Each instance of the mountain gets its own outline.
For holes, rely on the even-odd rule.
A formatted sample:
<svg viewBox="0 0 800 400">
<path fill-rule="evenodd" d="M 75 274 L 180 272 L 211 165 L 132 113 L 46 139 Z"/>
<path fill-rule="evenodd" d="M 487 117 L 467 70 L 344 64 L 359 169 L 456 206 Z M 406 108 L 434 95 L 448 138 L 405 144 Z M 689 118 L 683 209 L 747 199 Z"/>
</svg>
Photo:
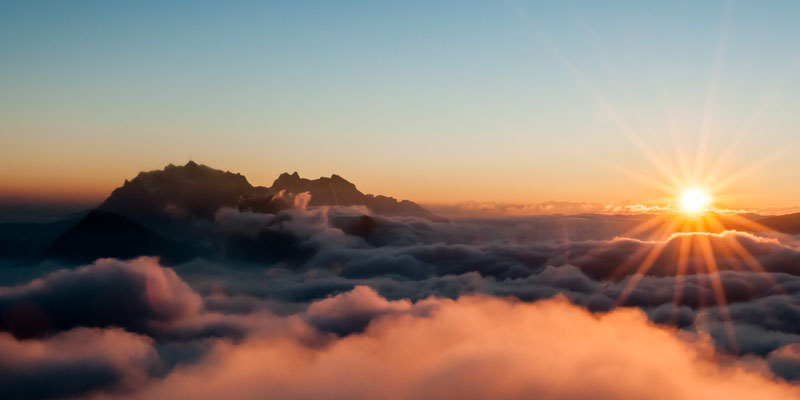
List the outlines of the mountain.
<svg viewBox="0 0 800 400">
<path fill-rule="evenodd" d="M 79 215 L 71 216 L 64 219 L 53 222 L 36 223 L 32 222 L 0 223 L 0 259 L 24 259 L 35 258 L 42 254 L 55 239 L 82 219 L 85 213 L 80 213 Z"/>
<path fill-rule="evenodd" d="M 252 195 L 256 190 L 243 175 L 214 169 L 191 161 L 184 166 L 169 165 L 162 170 L 139 173 L 133 180 L 127 181 L 120 187 L 114 190 L 111 194 L 97 209 L 120 214 L 134 218 L 147 220 L 156 216 L 171 216 L 175 217 L 188 216 L 211 220 L 218 209 L 226 206 L 233 207 L 237 205 L 241 198 Z"/>
<path fill-rule="evenodd" d="M 309 192 L 311 196 L 309 206 L 335 205 L 342 206 L 365 206 L 376 214 L 387 216 L 407 216 L 418 217 L 437 222 L 446 222 L 447 220 L 432 213 L 417 204 L 407 200 L 399 201 L 393 198 L 380 195 L 376 196 L 369 194 L 364 194 L 357 189 L 355 185 L 338 175 L 311 180 L 300 177 L 295 171 L 293 174 L 283 173 L 275 181 L 270 189 L 275 193 L 283 191 L 294 195 L 305 192 Z"/>
<path fill-rule="evenodd" d="M 765 217 L 757 220 L 757 223 L 765 227 L 775 231 L 790 234 L 800 234 L 800 213 L 793 213 L 782 215 Z"/>
<path fill-rule="evenodd" d="M 358 191 L 355 185 L 351 183 L 339 176 L 334 174 L 330 178 L 324 177 L 314 180 L 305 179 L 300 177 L 298 173 L 294 172 L 293 174 L 283 173 L 276 179 L 270 189 L 274 192 L 285 191 L 292 194 L 307 192 L 311 193 L 311 199 L 308 206 L 333 205 L 349 206 L 356 205 L 365 205 L 365 195 Z"/>
<path fill-rule="evenodd" d="M 337 175 L 312 180 L 301 178 L 297 172 L 281 174 L 270 188 L 251 185 L 243 175 L 216 169 L 190 161 L 184 166 L 169 165 L 162 170 L 143 172 L 114 191 L 97 209 L 124 215 L 147 225 L 152 224 L 157 225 L 165 218 L 193 217 L 212 221 L 215 213 L 222 207 L 233 207 L 256 212 L 274 213 L 290 206 L 286 201 L 274 196 L 281 191 L 291 195 L 307 192 L 312 196 L 308 206 L 364 206 L 379 215 L 417 217 L 440 222 L 446 220 L 433 214 L 411 201 L 398 201 L 390 197 L 364 194 L 357 189 L 355 185 Z"/>
<path fill-rule="evenodd" d="M 800 213 L 767 216 L 751 213 L 744 213 L 731 216 L 723 215 L 717 215 L 715 216 L 721 225 L 720 230 L 734 230 L 768 234 L 775 232 L 794 235 L 800 233 Z"/>
<path fill-rule="evenodd" d="M 183 166 L 169 165 L 162 170 L 143 172 L 113 191 L 105 201 L 68 229 L 64 226 L 51 237 L 56 237 L 44 253 L 45 258 L 74 262 L 88 262 L 100 257 L 127 258 L 142 255 L 160 256 L 168 262 L 184 260 L 197 256 L 220 255 L 225 258 L 242 258 L 272 261 L 302 257 L 305 251 L 295 239 L 277 231 L 261 231 L 256 238 L 228 235 L 215 229 L 214 220 L 216 212 L 225 206 L 255 213 L 275 214 L 292 206 L 292 197 L 305 192 L 311 195 L 308 206 L 364 206 L 377 215 L 418 217 L 434 221 L 446 221 L 410 201 L 398 201 L 389 197 L 364 194 L 353 184 L 338 175 L 311 180 L 302 178 L 297 173 L 280 175 L 270 188 L 251 185 L 243 175 L 215 169 L 191 161 Z"/>
<path fill-rule="evenodd" d="M 177 261 L 188 258 L 193 252 L 189 251 L 190 247 L 166 238 L 124 216 L 99 210 L 92 210 L 79 222 L 70 228 L 55 240 L 45 252 L 46 258 L 82 263 L 105 257 L 130 258 L 145 255 L 157 255 L 168 261 Z"/>
</svg>

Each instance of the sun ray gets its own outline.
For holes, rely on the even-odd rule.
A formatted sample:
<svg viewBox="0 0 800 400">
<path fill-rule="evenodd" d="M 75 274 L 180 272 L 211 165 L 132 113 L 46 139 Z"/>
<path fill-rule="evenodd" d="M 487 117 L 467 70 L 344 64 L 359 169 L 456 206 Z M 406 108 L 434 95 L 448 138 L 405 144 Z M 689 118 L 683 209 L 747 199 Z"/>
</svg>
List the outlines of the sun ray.
<svg viewBox="0 0 800 400">
<path fill-rule="evenodd" d="M 691 238 L 685 235 L 679 236 L 680 241 L 678 253 L 674 285 L 673 302 L 674 306 L 670 321 L 674 324 L 678 323 L 677 319 L 683 292 L 683 285 L 688 264 L 688 260 L 691 249 Z"/>
<path fill-rule="evenodd" d="M 668 131 L 673 149 L 675 155 L 677 159 L 677 164 L 680 171 L 681 178 L 685 180 L 690 179 L 692 173 L 689 160 L 685 151 L 685 145 L 678 133 L 678 129 L 676 125 L 675 118 L 672 108 L 672 101 L 669 90 L 663 79 L 660 69 L 656 65 L 657 73 L 654 74 L 659 88 L 662 111 L 664 112 Z"/>
<path fill-rule="evenodd" d="M 711 127 L 716 100 L 721 69 L 727 40 L 727 27 L 730 17 L 730 5 L 727 3 L 723 11 L 717 39 L 717 45 L 714 54 L 712 68 L 703 116 L 698 137 L 698 146 L 695 155 L 695 169 L 693 180 L 697 180 L 704 175 L 705 159 L 706 154 L 712 129 Z"/>
<path fill-rule="evenodd" d="M 797 302 L 784 288 L 761 264 L 736 238 L 729 237 L 721 243 L 725 245 L 722 249 L 723 251 L 732 252 L 731 258 L 737 257 L 752 269 L 760 279 L 770 285 L 771 289 L 775 291 L 780 296 L 784 298 L 789 304 L 797 304 Z M 715 217 L 711 220 L 721 225 Z M 725 236 L 720 237 L 725 238 Z"/>
<path fill-rule="evenodd" d="M 737 214 L 732 214 L 727 216 L 733 222 L 751 232 L 757 233 L 774 238 L 782 242 L 791 242 L 795 238 L 793 236 L 780 232 L 765 226 L 753 220 Z"/>
<path fill-rule="evenodd" d="M 731 262 L 729 268 L 740 270 L 752 269 L 760 275 L 765 273 L 763 266 L 734 236 L 726 236 L 727 227 L 717 219 L 711 197 L 723 192 L 743 177 L 764 166 L 782 153 L 771 154 L 729 174 L 723 173 L 733 153 L 749 135 L 753 126 L 765 109 L 763 104 L 754 109 L 718 157 L 710 158 L 711 138 L 715 133 L 715 109 L 718 96 L 730 20 L 730 4 L 726 4 L 723 10 L 713 57 L 705 102 L 698 132 L 693 163 L 689 161 L 688 152 L 677 132 L 667 86 L 661 85 L 662 102 L 667 116 L 667 123 L 677 161 L 677 174 L 674 165 L 669 165 L 663 151 L 657 151 L 642 139 L 650 131 L 631 124 L 638 121 L 624 116 L 611 101 L 592 84 L 587 77 L 567 55 L 535 25 L 531 16 L 517 6 L 517 11 L 528 22 L 538 38 L 587 93 L 603 114 L 616 125 L 652 166 L 659 178 L 611 165 L 630 178 L 662 192 L 673 194 L 683 192 L 682 201 L 674 204 L 680 206 L 681 214 L 663 213 L 664 217 L 657 216 L 638 223 L 621 236 L 633 238 L 645 231 L 671 235 L 665 239 L 658 237 L 652 246 L 634 251 L 612 274 L 611 281 L 619 271 L 627 275 L 633 265 L 639 264 L 617 297 L 616 306 L 624 305 L 634 289 L 664 254 L 673 241 L 677 241 L 677 262 L 675 266 L 673 322 L 675 322 L 682 303 L 687 274 L 696 274 L 699 284 L 711 290 L 715 304 L 719 311 L 731 349 L 739 351 L 720 271 L 717 257 L 725 257 Z M 749 219 L 735 214 L 727 220 L 760 234 L 778 237 L 775 232 Z M 577 265 L 609 250 L 594 248 L 574 260 Z M 700 308 L 705 308 L 705 296 L 700 296 Z M 567 246 L 564 251 L 568 261 L 570 250 Z M 780 287 L 774 280 L 769 285 Z M 783 152 L 791 151 L 784 147 Z"/>
<path fill-rule="evenodd" d="M 630 275 L 630 279 L 617 298 L 614 305 L 618 307 L 624 304 L 641 279 L 642 279 L 662 253 L 668 243 L 665 242 L 658 242 L 648 253 L 646 257 L 639 266 L 636 272 Z"/>
<path fill-rule="evenodd" d="M 626 276 L 630 268 L 642 259 L 642 263 L 647 262 L 647 258 L 649 258 L 651 253 L 659 246 L 667 242 L 664 240 L 657 240 L 651 248 L 644 246 L 639 249 L 627 258 L 627 260 L 620 265 L 616 267 L 614 272 L 612 273 L 611 278 L 614 279 Z M 658 237 L 663 236 L 665 232 L 671 229 L 669 224 L 662 224 L 657 234 Z M 640 263 L 636 270 L 641 270 L 641 263 Z"/>
<path fill-rule="evenodd" d="M 663 177 L 676 186 L 681 183 L 681 179 L 672 172 L 671 168 L 659 157 L 653 151 L 641 138 L 637 131 L 633 128 L 629 122 L 618 110 L 588 79 L 580 69 L 537 25 L 532 17 L 521 7 L 514 5 L 516 10 L 520 17 L 524 19 L 535 34 L 537 38 L 566 69 L 587 93 L 592 100 L 598 105 L 602 112 L 615 122 L 620 130 L 642 153 Z"/>
<path fill-rule="evenodd" d="M 650 269 L 657 260 L 669 243 L 669 239 L 663 241 L 659 241 L 649 252 L 637 269 L 635 273 L 631 275 L 631 278 L 626 286 L 618 297 L 615 303 L 618 306 L 624 304 L 630 294 L 639 282 Z M 670 223 L 664 226 L 661 233 L 673 231 L 679 222 L 674 218 Z M 624 263 L 619 269 L 624 271 L 626 268 Z"/>
<path fill-rule="evenodd" d="M 728 160 L 735 154 L 735 150 L 743 143 L 745 138 L 751 133 L 751 128 L 767 107 L 763 104 L 757 108 L 757 110 L 752 113 L 750 117 L 737 132 L 733 139 L 729 141 L 725 149 L 715 160 L 705 175 L 703 184 L 709 186 L 720 179 L 720 175 L 723 167 Z"/>
<path fill-rule="evenodd" d="M 776 159 L 788 154 L 794 153 L 797 147 L 796 143 L 784 147 L 780 150 L 773 153 L 729 175 L 713 184 L 709 185 L 714 192 L 721 192 L 727 189 L 741 178 L 762 168 Z"/>
<path fill-rule="evenodd" d="M 789 62 L 776 79 L 763 90 L 757 105 L 753 108 L 748 117 L 741 125 L 733 139 L 729 141 L 725 149 L 717 158 L 715 162 L 706 174 L 706 180 L 705 184 L 709 185 L 719 179 L 724 163 L 733 156 L 735 151 L 741 144 L 748 135 L 752 133 L 752 128 L 762 117 L 774 102 L 776 97 L 775 92 L 779 89 L 786 78 L 795 75 L 800 61 Z"/>
<path fill-rule="evenodd" d="M 619 235 L 617 237 L 627 238 L 634 237 L 658 226 L 668 221 L 668 217 L 664 215 L 655 215 L 637 224 Z M 580 257 L 576 260 L 578 264 L 586 259 L 598 256 L 608 251 L 607 247 L 601 246 L 588 252 Z"/>
<path fill-rule="evenodd" d="M 778 284 L 771 277 L 758 260 L 742 245 L 734 238 L 730 237 L 723 241 L 723 242 L 728 250 L 733 252 L 738 257 L 747 265 L 751 267 L 754 271 L 765 275 L 771 283 Z M 716 217 L 712 216 L 709 220 L 715 227 L 723 230 L 724 232 L 726 230 L 724 226 Z M 720 236 L 724 238 L 726 236 Z"/>
<path fill-rule="evenodd" d="M 726 296 L 722 284 L 718 267 L 711 243 L 709 238 L 709 234 L 697 234 L 696 236 L 699 242 L 701 251 L 704 261 L 705 271 L 712 288 L 717 307 L 723 320 L 723 324 L 729 341 L 730 347 L 734 353 L 739 352 L 732 320 L 727 304 Z"/>
<path fill-rule="evenodd" d="M 658 227 L 667 223 L 671 220 L 670 216 L 663 214 L 659 214 L 649 218 L 626 231 L 619 236 L 626 237 L 635 237 L 648 231 Z M 654 237 L 661 238 L 663 233 L 659 233 Z"/>
<path fill-rule="evenodd" d="M 665 193 L 669 192 L 673 190 L 673 186 L 670 185 L 659 180 L 653 179 L 653 176 L 647 176 L 638 172 L 627 169 L 607 162 L 605 163 L 618 172 L 622 173 L 635 180 L 652 188 Z"/>
</svg>

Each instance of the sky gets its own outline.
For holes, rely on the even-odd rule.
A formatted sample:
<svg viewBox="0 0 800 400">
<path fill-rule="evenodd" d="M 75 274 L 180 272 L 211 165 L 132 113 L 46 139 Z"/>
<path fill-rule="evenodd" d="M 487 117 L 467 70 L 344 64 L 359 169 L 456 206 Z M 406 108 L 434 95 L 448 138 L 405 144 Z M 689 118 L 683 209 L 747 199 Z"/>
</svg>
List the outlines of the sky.
<svg viewBox="0 0 800 400">
<path fill-rule="evenodd" d="M 719 195 L 733 207 L 780 207 L 800 204 L 800 170 L 797 159 L 800 78 L 798 48 L 800 5 L 795 2 L 522 2 L 348 2 L 48 2 L 7 1 L 0 3 L 0 199 L 98 201 L 136 173 L 192 160 L 246 175 L 251 183 L 269 186 L 281 171 L 296 171 L 308 178 L 340 174 L 364 191 L 427 203 L 580 201 L 653 203 L 669 196 L 658 184 L 676 185 L 663 175 L 677 174 L 682 185 L 691 186 L 703 178 L 728 184 Z M 706 171 L 719 164 L 716 178 Z"/>
</svg>

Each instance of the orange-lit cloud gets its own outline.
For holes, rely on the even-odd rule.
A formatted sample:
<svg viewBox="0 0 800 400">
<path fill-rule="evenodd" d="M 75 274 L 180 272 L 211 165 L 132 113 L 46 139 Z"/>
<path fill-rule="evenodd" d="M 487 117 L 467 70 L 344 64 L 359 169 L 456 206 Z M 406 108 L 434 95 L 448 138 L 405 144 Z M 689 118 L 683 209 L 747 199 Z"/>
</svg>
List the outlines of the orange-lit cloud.
<svg viewBox="0 0 800 400">
<path fill-rule="evenodd" d="M 530 304 L 488 297 L 467 297 L 456 300 L 435 300 L 437 307 L 427 316 L 399 313 L 389 314 L 373 322 L 365 332 L 336 340 L 325 346 L 311 345 L 289 337 L 252 338 L 240 344 L 221 341 L 201 364 L 176 369 L 168 376 L 129 396 L 133 398 L 255 399 L 265 397 L 288 399 L 326 398 L 331 399 L 486 399 L 556 398 L 561 399 L 672 399 L 705 398 L 748 399 L 756 398 L 787 399 L 800 398 L 800 389 L 770 377 L 764 362 L 727 360 L 715 353 L 708 339 L 678 333 L 652 325 L 641 311 L 624 309 L 596 316 L 559 298 Z M 374 302 L 364 288 L 359 296 L 350 294 L 346 302 L 357 301 L 353 296 Z"/>
<path fill-rule="evenodd" d="M 51 398 L 82 394 L 97 387 L 133 388 L 146 382 L 148 376 L 160 363 L 153 340 L 146 336 L 130 333 L 118 328 L 101 329 L 95 328 L 76 328 L 47 338 L 20 340 L 5 332 L 0 332 L 0 386 L 4 399 Z"/>
</svg>

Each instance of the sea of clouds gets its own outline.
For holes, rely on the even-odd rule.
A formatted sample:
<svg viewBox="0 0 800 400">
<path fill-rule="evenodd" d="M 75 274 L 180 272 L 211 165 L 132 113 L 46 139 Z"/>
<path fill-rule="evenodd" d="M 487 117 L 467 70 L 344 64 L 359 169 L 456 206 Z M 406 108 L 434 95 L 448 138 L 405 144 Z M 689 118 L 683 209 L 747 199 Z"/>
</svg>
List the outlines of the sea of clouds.
<svg viewBox="0 0 800 400">
<path fill-rule="evenodd" d="M 548 398 L 571 399 L 800 398 L 800 249 L 791 237 L 767 237 L 744 232 L 677 234 L 661 239 L 624 234 L 650 217 L 641 215 L 591 215 L 464 219 L 439 224 L 420 219 L 365 216 L 366 210 L 354 208 L 305 208 L 301 202 L 296 208 L 273 215 L 219 209 L 213 223 L 222 256 L 169 266 L 147 255 L 129 260 L 103 259 L 76 268 L 51 264 L 9 267 L 0 290 L 0 391 L 4 398 L 240 398 L 419 399 Z M 708 273 L 709 260 L 691 248 L 698 234 L 713 252 L 717 272 Z M 639 269 L 648 255 L 658 252 L 647 272 Z M 752 256 L 746 259 L 730 249 L 732 243 Z M 678 264 L 686 273 L 677 277 Z"/>
</svg>

